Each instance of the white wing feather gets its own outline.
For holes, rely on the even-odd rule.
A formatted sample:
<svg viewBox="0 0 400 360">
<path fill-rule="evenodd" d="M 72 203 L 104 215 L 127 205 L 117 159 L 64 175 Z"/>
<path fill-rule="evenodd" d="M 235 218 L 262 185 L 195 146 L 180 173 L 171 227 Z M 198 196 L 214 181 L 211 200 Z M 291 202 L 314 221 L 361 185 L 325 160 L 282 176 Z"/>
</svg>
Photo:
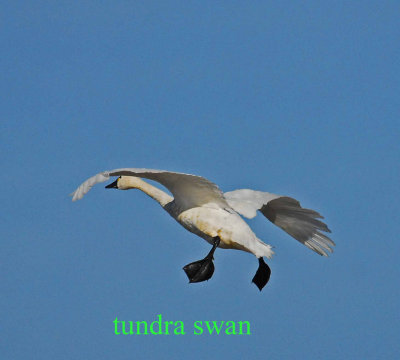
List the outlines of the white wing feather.
<svg viewBox="0 0 400 360">
<path fill-rule="evenodd" d="M 153 180 L 165 186 L 174 196 L 175 202 L 182 208 L 186 209 L 212 202 L 224 207 L 229 207 L 221 191 L 218 186 L 205 178 L 199 176 L 188 174 L 160 170 L 133 168 L 122 168 L 109 171 L 105 171 L 90 178 L 81 184 L 71 195 L 73 201 L 81 199 L 94 185 L 108 180 L 110 176 L 133 176 Z"/>
<path fill-rule="evenodd" d="M 224 196 L 230 206 L 236 211 L 240 214 L 249 219 L 254 218 L 257 214 L 257 210 L 261 209 L 262 206 L 272 200 L 281 197 L 280 195 L 277 195 L 266 192 L 256 191 L 248 189 L 241 189 L 233 191 L 224 193 Z"/>
<path fill-rule="evenodd" d="M 328 252 L 333 252 L 332 247 L 336 245 L 330 238 L 320 232 L 331 232 L 325 223 L 316 219 L 323 218 L 317 211 L 302 208 L 297 200 L 292 198 L 259 191 L 255 191 L 247 189 L 242 189 L 225 193 L 224 196 L 231 207 L 240 214 L 248 218 L 255 217 L 258 210 L 273 223 L 278 226 L 297 240 L 309 248 L 321 255 L 328 256 Z"/>
</svg>

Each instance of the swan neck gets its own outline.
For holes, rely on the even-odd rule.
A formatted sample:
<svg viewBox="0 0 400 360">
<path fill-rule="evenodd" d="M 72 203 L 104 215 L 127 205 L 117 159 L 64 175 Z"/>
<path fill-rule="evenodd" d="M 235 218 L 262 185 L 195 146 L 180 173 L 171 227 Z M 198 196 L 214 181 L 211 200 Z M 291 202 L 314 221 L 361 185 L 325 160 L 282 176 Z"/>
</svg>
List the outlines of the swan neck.
<svg viewBox="0 0 400 360">
<path fill-rule="evenodd" d="M 142 191 L 149 196 L 155 200 L 163 207 L 168 203 L 172 201 L 174 199 L 170 195 L 154 186 L 146 182 L 141 179 L 133 177 L 130 178 L 132 179 L 130 184 L 128 184 L 127 189 L 138 189 Z"/>
</svg>

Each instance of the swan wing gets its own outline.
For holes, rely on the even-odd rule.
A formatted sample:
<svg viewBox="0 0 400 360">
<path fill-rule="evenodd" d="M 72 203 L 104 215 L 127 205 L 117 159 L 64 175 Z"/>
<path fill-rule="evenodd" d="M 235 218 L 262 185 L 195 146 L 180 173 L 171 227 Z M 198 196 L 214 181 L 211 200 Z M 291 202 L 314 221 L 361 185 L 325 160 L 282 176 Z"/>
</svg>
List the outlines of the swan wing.
<svg viewBox="0 0 400 360">
<path fill-rule="evenodd" d="M 294 238 L 312 250 L 323 256 L 328 256 L 328 252 L 333 252 L 332 247 L 336 245 L 331 239 L 321 232 L 331 232 L 327 225 L 318 219 L 324 219 L 319 213 L 313 210 L 302 208 L 298 201 L 290 197 L 273 194 L 267 192 L 255 191 L 247 189 L 241 189 L 234 191 L 224 193 L 225 198 L 230 206 L 241 215 L 248 218 L 252 218 L 256 216 L 258 210 L 273 223 L 282 229 Z"/>
<path fill-rule="evenodd" d="M 112 176 L 134 176 L 156 181 L 167 188 L 173 195 L 177 205 L 183 209 L 186 209 L 212 202 L 224 207 L 229 207 L 225 200 L 223 194 L 217 185 L 203 177 L 194 175 L 168 171 L 160 170 L 137 168 L 122 168 L 109 171 L 104 171 L 88 179 L 79 186 L 71 195 L 73 201 L 79 200 L 96 184 L 106 181 Z"/>
</svg>

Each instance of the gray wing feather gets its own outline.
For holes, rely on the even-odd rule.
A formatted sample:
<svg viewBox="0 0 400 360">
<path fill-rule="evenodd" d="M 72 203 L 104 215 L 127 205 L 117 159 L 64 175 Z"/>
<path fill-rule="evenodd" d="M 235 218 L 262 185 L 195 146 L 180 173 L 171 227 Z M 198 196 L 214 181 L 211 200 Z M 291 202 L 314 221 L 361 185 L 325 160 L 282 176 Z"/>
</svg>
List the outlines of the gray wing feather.
<svg viewBox="0 0 400 360">
<path fill-rule="evenodd" d="M 108 180 L 110 176 L 108 172 L 103 172 L 91 177 L 81 184 L 74 192 L 69 195 L 72 196 L 72 201 L 80 200 L 95 184 L 107 181 Z"/>
<path fill-rule="evenodd" d="M 137 168 L 122 168 L 109 171 L 105 171 L 90 178 L 84 182 L 72 193 L 73 201 L 81 199 L 91 188 L 94 184 L 106 181 L 111 176 L 135 176 L 155 181 L 166 187 L 174 196 L 175 202 L 182 208 L 190 208 L 194 206 L 200 206 L 210 202 L 214 202 L 224 207 L 228 206 L 222 192 L 217 185 L 203 177 L 194 175 L 168 171 L 160 170 Z"/>
<path fill-rule="evenodd" d="M 255 216 L 256 210 L 258 210 L 273 223 L 282 229 L 294 238 L 312 250 L 323 256 L 328 256 L 328 252 L 333 252 L 334 242 L 321 232 L 331 232 L 327 225 L 320 220 L 324 218 L 319 213 L 313 210 L 302 208 L 299 202 L 293 198 L 257 191 L 243 189 L 223 194 L 232 208 L 244 216 L 251 218 Z"/>
</svg>

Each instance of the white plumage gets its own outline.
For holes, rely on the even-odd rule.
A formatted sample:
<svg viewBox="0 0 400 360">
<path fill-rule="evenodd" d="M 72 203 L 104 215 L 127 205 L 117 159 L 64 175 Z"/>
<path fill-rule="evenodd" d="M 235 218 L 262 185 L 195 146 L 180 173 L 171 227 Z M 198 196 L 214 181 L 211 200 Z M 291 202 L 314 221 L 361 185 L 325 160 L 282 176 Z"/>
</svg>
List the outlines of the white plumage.
<svg viewBox="0 0 400 360">
<path fill-rule="evenodd" d="M 160 170 L 129 168 L 122 168 L 100 173 L 83 182 L 71 195 L 73 201 L 79 200 L 96 184 L 106 181 L 112 176 L 119 176 L 116 182 L 108 186 L 123 190 L 132 189 L 140 189 L 160 203 L 162 207 L 184 227 L 214 245 L 212 254 L 216 247 L 244 250 L 251 253 L 262 260 L 263 255 L 270 259 L 273 254 L 272 247 L 258 239 L 254 233 L 240 215 L 249 218 L 255 217 L 258 210 L 273 223 L 278 226 L 304 245 L 321 255 L 326 256 L 333 251 L 334 242 L 321 232 L 330 232 L 326 224 L 319 220 L 323 217 L 316 211 L 302 208 L 297 200 L 289 197 L 277 195 L 265 192 L 243 189 L 222 193 L 216 184 L 200 176 Z M 172 193 L 173 197 L 163 191 L 144 181 L 140 178 L 153 180 L 163 185 Z M 192 280 L 189 275 L 193 275 L 193 270 L 188 270 L 184 268 L 191 282 L 204 281 L 202 280 Z M 265 285 L 260 285 L 253 280 L 260 289 Z"/>
</svg>

